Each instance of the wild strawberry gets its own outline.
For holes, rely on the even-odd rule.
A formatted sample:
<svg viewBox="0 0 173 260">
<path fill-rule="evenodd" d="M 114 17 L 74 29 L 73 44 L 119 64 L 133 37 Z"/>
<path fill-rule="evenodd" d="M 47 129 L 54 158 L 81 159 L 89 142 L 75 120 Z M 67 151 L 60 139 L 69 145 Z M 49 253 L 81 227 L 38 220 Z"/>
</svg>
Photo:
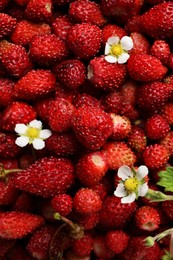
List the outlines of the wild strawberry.
<svg viewBox="0 0 173 260">
<path fill-rule="evenodd" d="M 17 19 L 18 22 L 23 20 L 24 18 L 25 20 L 25 16 L 24 13 L 25 7 L 19 5 L 13 1 L 8 7 L 8 14 L 12 16 L 12 17 Z"/>
<path fill-rule="evenodd" d="M 156 208 L 149 206 L 142 206 L 138 208 L 135 213 L 135 220 L 137 227 L 138 227 L 143 230 L 152 231 L 153 231 L 159 228 L 160 222 L 160 216 Z"/>
<path fill-rule="evenodd" d="M 114 257 L 115 255 L 106 245 L 105 239 L 105 235 L 98 234 L 94 237 L 93 250 L 94 252 L 97 257 L 99 257 L 99 259 L 110 259 Z"/>
<path fill-rule="evenodd" d="M 44 219 L 41 217 L 37 215 L 27 213 L 12 211 L 8 211 L 10 212 L 4 212 L 0 213 L 0 236 L 1 238 L 10 239 L 16 239 L 21 238 L 25 236 L 30 233 L 31 233 L 39 227 L 44 224 Z"/>
<path fill-rule="evenodd" d="M 170 155 L 171 157 L 173 154 L 173 145 L 172 147 L 173 143 L 173 131 L 169 131 L 171 132 L 168 132 L 166 136 L 162 139 L 160 140 L 160 144 L 162 144 L 168 151 L 168 152 Z"/>
<path fill-rule="evenodd" d="M 65 60 L 61 62 L 54 66 L 53 70 L 56 76 L 58 81 L 65 87 L 69 88 L 70 89 L 77 89 L 84 83 L 86 76 L 86 69 L 84 64 L 80 61 L 76 59 L 71 59 L 69 60 Z"/>
<path fill-rule="evenodd" d="M 135 236 L 137 237 L 132 237 L 129 242 L 129 244 L 127 248 L 124 252 L 122 252 L 121 256 L 123 260 L 137 260 L 142 259 L 149 260 L 151 259 L 156 260 L 160 259 L 161 255 L 161 250 L 157 242 L 155 242 L 153 246 L 149 247 L 146 246 L 144 241 L 145 237 L 143 236 Z"/>
<path fill-rule="evenodd" d="M 13 158 L 9 159 L 5 159 L 1 158 L 0 161 L 0 165 L 3 167 L 1 168 L 6 170 L 7 168 L 7 170 L 12 169 L 18 169 L 19 168 L 18 164 L 18 160 Z"/>
<path fill-rule="evenodd" d="M 100 56 L 102 57 L 97 57 L 91 60 L 90 60 L 88 68 L 88 79 L 93 83 L 95 87 L 100 88 L 107 91 L 113 91 L 117 89 L 124 83 L 126 76 L 126 68 L 124 64 L 113 63 L 113 64 L 106 61 L 104 57 Z"/>
<path fill-rule="evenodd" d="M 122 230 L 112 230 L 108 232 L 107 231 L 105 238 L 105 243 L 108 249 L 112 251 L 116 254 L 118 254 L 125 250 L 127 248 L 129 241 L 130 238 L 128 234 Z"/>
<path fill-rule="evenodd" d="M 11 34 L 15 27 L 17 22 L 16 19 L 7 14 L 3 13 L 0 13 L 0 39 L 7 36 Z"/>
<path fill-rule="evenodd" d="M 163 201 L 161 207 L 162 205 L 162 210 L 165 215 L 171 220 L 173 220 L 173 201 Z"/>
<path fill-rule="evenodd" d="M 46 157 L 38 160 L 27 168 L 19 173 L 13 174 L 13 179 L 15 187 L 21 190 L 38 195 L 45 197 L 49 197 L 54 196 L 58 194 L 63 193 L 70 187 L 72 183 L 74 178 L 73 173 L 74 169 L 71 161 L 65 158 Z"/>
<path fill-rule="evenodd" d="M 111 91 L 111 92 L 107 94 L 102 97 L 101 102 L 103 106 L 105 111 L 109 113 L 112 113 L 119 114 L 121 110 L 122 102 L 122 98 L 120 92 L 117 90 L 113 91 Z"/>
<path fill-rule="evenodd" d="M 56 98 L 55 100 L 51 102 L 49 109 L 49 124 L 52 130 L 56 131 L 57 132 L 63 132 L 69 130 L 72 126 L 72 120 L 75 108 L 69 101 L 63 98 Z"/>
<path fill-rule="evenodd" d="M 52 30 L 55 35 L 61 39 L 65 41 L 67 37 L 68 33 L 68 32 L 70 29 L 72 25 L 72 24 L 68 16 L 66 15 L 62 15 L 64 16 L 58 16 L 54 21 L 52 24 Z"/>
<path fill-rule="evenodd" d="M 99 221 L 99 214 L 97 211 L 96 213 L 86 214 L 87 215 L 77 213 L 77 217 L 75 216 L 77 218 L 75 218 L 78 224 L 84 228 L 86 230 L 93 230 L 91 229 L 95 228 Z"/>
<path fill-rule="evenodd" d="M 173 26 L 173 19 L 171 13 L 172 15 L 173 3 L 170 1 L 167 2 L 158 4 L 159 5 L 154 6 L 148 10 L 143 14 L 142 15 L 140 19 L 140 27 L 141 25 L 143 31 L 150 36 L 157 39 L 162 39 L 173 36 L 173 30 L 172 32 Z"/>
<path fill-rule="evenodd" d="M 63 98 L 72 103 L 73 103 L 73 101 L 78 92 L 78 91 L 66 88 L 65 88 L 57 82 L 55 92 L 55 99 L 58 98 Z"/>
<path fill-rule="evenodd" d="M 99 27 L 95 25 L 93 25 L 89 23 L 80 23 L 82 24 L 77 24 L 72 26 L 69 31 L 68 34 L 67 38 L 67 42 L 69 49 L 73 52 L 76 57 L 76 58 L 85 59 L 89 59 L 96 55 L 99 50 L 100 50 L 101 42 L 101 31 Z"/>
<path fill-rule="evenodd" d="M 132 126 L 132 128 L 127 140 L 127 142 L 130 148 L 138 153 L 141 153 L 146 148 L 147 144 L 147 138 L 145 133 L 144 130 L 137 126 Z"/>
<path fill-rule="evenodd" d="M 54 196 L 51 200 L 52 208 L 53 206 L 54 211 L 59 213 L 60 215 L 65 216 L 69 214 L 72 210 L 73 205 L 73 201 L 71 196 L 67 194 L 61 194 Z"/>
<path fill-rule="evenodd" d="M 30 47 L 29 54 L 32 61 L 40 65 L 49 65 L 54 63 L 57 61 L 61 60 L 67 56 L 67 49 L 63 41 L 53 34 L 44 34 L 46 35 L 41 35 L 35 36 L 32 40 L 30 44 Z"/>
<path fill-rule="evenodd" d="M 80 146 L 81 146 L 79 142 L 73 132 L 70 131 L 70 132 L 61 133 L 53 132 L 51 136 L 45 141 L 46 145 L 46 147 L 53 155 L 62 156 L 67 156 L 72 155 L 77 153 Z"/>
<path fill-rule="evenodd" d="M 163 107 L 161 111 L 162 116 L 164 117 L 171 127 L 173 124 L 173 103 L 171 102 L 167 102 Z"/>
<path fill-rule="evenodd" d="M 34 36 L 42 35 L 51 33 L 51 29 L 49 25 L 45 23 L 35 23 L 25 20 L 23 20 L 18 22 L 10 37 L 13 43 L 25 46 L 28 46 L 31 42 Z"/>
<path fill-rule="evenodd" d="M 126 31 L 121 27 L 115 24 L 108 24 L 104 26 L 102 30 L 102 40 L 105 45 L 108 39 L 109 38 L 113 36 L 117 36 L 121 39 L 122 37 L 127 35 Z"/>
<path fill-rule="evenodd" d="M 46 95 L 55 90 L 56 84 L 56 80 L 55 76 L 50 70 L 38 69 L 36 70 L 30 70 L 26 75 L 19 79 L 15 85 L 14 90 L 14 95 L 18 98 L 20 99 L 33 100 L 39 97 L 42 97 Z"/>
<path fill-rule="evenodd" d="M 13 44 L 8 42 L 4 40 L 0 43 L 0 47 L 2 51 L 1 60 L 2 64 L 9 74 L 11 76 L 13 76 L 19 78 L 26 74 L 32 67 L 32 64 L 28 56 L 26 49 L 20 45 Z"/>
<path fill-rule="evenodd" d="M 5 78 L 0 78 L 0 105 L 1 107 L 5 107 L 9 105 L 14 99 L 13 97 L 13 93 L 15 82 L 9 79 Z"/>
<path fill-rule="evenodd" d="M 87 256 L 90 255 L 90 254 L 93 249 L 93 244 L 94 240 L 92 236 L 89 232 L 85 232 L 84 236 L 80 239 L 74 239 L 72 243 L 72 248 L 75 253 L 76 254 L 81 257 Z"/>
<path fill-rule="evenodd" d="M 1 0 L 0 5 L 0 12 L 2 12 L 8 4 L 9 2 L 9 0 Z"/>
<path fill-rule="evenodd" d="M 77 163 L 76 168 L 76 175 L 77 177 L 83 185 L 87 187 L 91 187 L 98 183 L 100 183 L 99 182 L 105 174 L 108 169 L 108 166 L 106 158 L 104 155 L 104 153 L 100 151 L 95 151 L 97 152 L 92 152 L 85 155 L 80 158 Z"/>
<path fill-rule="evenodd" d="M 103 26 L 106 22 L 106 21 L 100 9 L 100 7 L 97 3 L 89 1 L 90 0 L 76 0 L 70 4 L 68 13 L 69 17 L 77 23 L 81 23 L 84 22 L 94 24 L 98 26 Z"/>
<path fill-rule="evenodd" d="M 75 194 L 74 198 L 73 199 L 73 206 L 76 211 L 81 214 L 90 214 L 98 212 L 102 207 L 102 202 L 99 196 L 96 192 L 91 189 L 87 188 L 80 188 Z"/>
<path fill-rule="evenodd" d="M 78 140 L 86 147 L 92 150 L 96 150 L 103 146 L 103 145 L 111 134 L 112 134 L 113 126 L 112 120 L 110 116 L 110 115 L 100 108 L 88 106 L 82 106 L 77 109 L 74 113 L 72 123 L 73 130 Z"/>
<path fill-rule="evenodd" d="M 165 164 L 166 164 L 169 158 L 169 154 L 167 150 L 163 145 L 159 144 L 155 144 L 147 146 L 143 153 L 143 159 L 146 166 L 150 169 L 155 169 L 161 167 Z"/>
<path fill-rule="evenodd" d="M 125 204 L 121 203 L 121 202 L 120 198 L 117 197 L 113 195 L 114 196 L 109 196 L 103 201 L 103 205 L 101 210 L 99 213 L 100 217 L 99 218 L 99 223 L 103 229 L 114 229 L 118 228 L 120 229 L 126 226 L 130 220 L 132 216 L 135 212 L 137 207 L 136 202 L 129 203 Z"/>
<path fill-rule="evenodd" d="M 131 33 L 130 36 L 132 38 L 133 42 L 133 47 L 131 51 L 130 50 L 130 54 L 135 54 L 139 53 L 143 54 L 141 53 L 149 54 L 150 48 L 150 44 L 146 37 L 142 34 L 138 32 L 135 32 L 135 31 Z"/>
<path fill-rule="evenodd" d="M 156 112 L 160 110 L 165 104 L 168 100 L 169 98 L 172 94 L 173 89 L 171 85 L 172 84 L 166 84 L 162 82 L 156 82 L 158 81 L 150 83 L 145 83 L 140 86 L 139 87 L 137 90 L 137 96 L 136 98 L 139 108 L 146 112 L 146 111 L 150 113 Z"/>
<path fill-rule="evenodd" d="M 134 153 L 128 145 L 124 142 L 120 142 L 109 141 L 103 146 L 103 150 L 105 153 L 106 157 L 108 161 L 109 169 L 114 170 L 116 170 L 123 165 L 128 165 L 129 167 L 133 166 L 136 161 L 136 157 Z"/>
<path fill-rule="evenodd" d="M 148 118 L 145 125 L 145 130 L 147 138 L 154 140 L 157 140 L 165 137 L 168 132 L 170 131 L 170 127 L 165 118 L 160 115 L 153 115 L 153 116 Z"/>
<path fill-rule="evenodd" d="M 122 140 L 126 138 L 129 134 L 131 130 L 131 123 L 129 119 L 127 117 L 114 114 L 115 113 L 110 113 L 111 117 L 113 121 L 113 132 L 111 136 L 114 140 Z"/>
<path fill-rule="evenodd" d="M 152 46 L 151 47 L 150 51 L 151 55 L 155 56 L 156 57 L 165 65 L 169 64 L 168 63 L 171 52 L 169 45 L 166 41 L 162 40 L 155 40 Z"/>
<path fill-rule="evenodd" d="M 55 232 L 55 228 L 50 225 L 44 225 L 44 226 L 34 232 L 31 237 L 27 245 L 27 249 L 28 251 L 34 258 L 39 259 L 46 259 L 50 256 L 48 256 L 49 249 L 49 245 L 53 236 Z"/>
<path fill-rule="evenodd" d="M 84 93 L 80 94 L 79 92 L 74 98 L 73 103 L 74 104 L 76 108 L 78 108 L 82 106 L 88 106 L 101 108 L 102 106 L 100 100 L 88 94 Z"/>
<path fill-rule="evenodd" d="M 137 14 L 137 15 L 132 16 L 126 23 L 124 28 L 128 34 L 136 32 L 141 33 L 142 33 L 142 30 L 140 26 L 140 19 L 141 15 Z"/>
<path fill-rule="evenodd" d="M 1 237 L 0 242 L 0 256 L 3 260 L 4 258 L 8 251 L 9 253 L 10 249 L 12 249 L 15 244 L 15 240 L 11 239 L 13 240 L 3 239 Z"/>
<path fill-rule="evenodd" d="M 18 190 L 14 187 L 12 180 L 11 182 L 11 177 L 9 176 L 6 180 L 2 179 L 0 181 L 0 205 L 12 205 L 10 204 L 14 203 L 15 199 L 16 199 L 18 194 Z"/>
<path fill-rule="evenodd" d="M 6 107 L 6 108 L 3 113 L 1 120 L 2 125 L 1 126 L 2 129 L 5 130 L 10 131 L 14 131 L 15 126 L 17 123 L 21 123 L 26 124 L 36 118 L 36 113 L 32 106 L 24 102 L 19 102 L 15 101 L 15 102 L 10 103 L 10 105 Z"/>
<path fill-rule="evenodd" d="M 134 80 L 145 82 L 154 81 L 159 80 L 163 78 L 167 72 L 167 68 L 166 67 L 162 65 L 161 61 L 157 58 L 148 54 L 140 53 L 136 53 L 138 54 L 132 54 L 128 60 L 127 65 L 128 72 L 131 78 Z"/>
<path fill-rule="evenodd" d="M 0 157 L 8 159 L 12 158 L 16 158 L 19 154 L 21 150 L 22 149 L 15 144 L 16 136 L 16 135 L 10 133 L 6 133 L 0 132 Z"/>
<path fill-rule="evenodd" d="M 51 103 L 54 99 L 51 97 L 46 97 L 44 98 L 43 96 L 43 98 L 36 100 L 34 104 L 33 103 L 34 109 L 36 112 L 38 116 L 42 121 L 47 123 L 49 119 L 49 108 L 51 104 Z"/>
<path fill-rule="evenodd" d="M 52 18 L 52 1 L 50 0 L 40 0 L 38 4 L 38 1 L 36 0 L 29 0 L 28 4 L 27 5 L 25 10 L 25 14 L 26 18 L 32 21 L 41 22 L 50 22 Z"/>
<path fill-rule="evenodd" d="M 25 212 L 33 212 L 34 208 L 33 202 L 34 204 L 34 200 L 32 196 L 32 195 L 26 192 L 21 192 L 23 193 L 19 194 L 12 206 L 12 210 L 16 211 Z"/>
<path fill-rule="evenodd" d="M 132 105 L 135 105 L 136 103 L 136 91 L 138 86 L 136 82 L 132 80 L 128 80 L 121 86 L 120 91 L 120 93 L 122 100 L 123 105 L 122 106 L 127 103 L 128 105 L 128 103 Z"/>
</svg>

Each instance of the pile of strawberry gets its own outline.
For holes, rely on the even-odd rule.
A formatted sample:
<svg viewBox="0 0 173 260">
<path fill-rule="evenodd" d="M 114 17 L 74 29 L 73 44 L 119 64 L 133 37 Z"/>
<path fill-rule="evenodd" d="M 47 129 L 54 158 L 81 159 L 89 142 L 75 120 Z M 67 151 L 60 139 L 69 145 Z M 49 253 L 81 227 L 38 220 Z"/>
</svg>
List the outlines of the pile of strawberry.
<svg viewBox="0 0 173 260">
<path fill-rule="evenodd" d="M 149 169 L 148 186 L 154 190 L 162 190 L 157 184 L 159 179 L 158 172 L 172 165 L 173 151 L 173 21 L 173 2 L 164 0 L 10 0 L 0 0 L 0 7 L 0 163 L 1 167 L 0 184 L 0 260 L 30 260 L 34 259 L 45 260 L 61 259 L 66 260 L 107 260 L 111 259 L 130 260 L 148 260 L 171 259 L 169 255 L 170 236 L 155 242 L 152 247 L 147 247 L 143 241 L 146 237 L 155 235 L 173 226 L 173 201 L 153 202 L 143 196 L 131 203 L 122 203 L 120 198 L 113 195 L 119 180 L 117 172 L 121 166 L 138 167 L 143 164 Z M 15 131 L 16 124 L 28 124 L 35 119 L 42 122 L 43 127 L 51 131 L 51 136 L 45 140 L 45 148 L 38 150 L 33 149 L 32 144 L 20 147 L 16 143 L 17 135 Z M 133 47 L 129 52 L 129 57 L 126 63 L 108 62 L 105 58 L 105 46 L 108 40 L 115 36 L 121 37 L 130 36 L 133 42 Z"/>
</svg>

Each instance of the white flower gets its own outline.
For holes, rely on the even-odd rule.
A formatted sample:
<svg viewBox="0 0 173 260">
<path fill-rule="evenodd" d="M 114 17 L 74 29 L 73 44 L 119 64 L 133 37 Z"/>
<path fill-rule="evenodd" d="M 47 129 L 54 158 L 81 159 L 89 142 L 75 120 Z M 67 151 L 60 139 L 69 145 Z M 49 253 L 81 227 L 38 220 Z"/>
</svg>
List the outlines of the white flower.
<svg viewBox="0 0 173 260">
<path fill-rule="evenodd" d="M 46 129 L 42 130 L 42 122 L 38 120 L 34 119 L 36 120 L 32 120 L 28 125 L 26 125 L 22 123 L 16 124 L 15 128 L 15 132 L 21 136 L 17 138 L 15 142 L 18 146 L 23 147 L 27 145 L 28 144 L 32 144 L 35 149 L 39 150 L 45 147 L 45 143 L 44 140 L 50 137 L 52 133 L 51 132 L 49 129 Z"/>
<path fill-rule="evenodd" d="M 116 189 L 114 193 L 114 195 L 121 198 L 121 202 L 124 203 L 130 203 L 134 201 L 140 196 L 143 197 L 147 194 L 148 190 L 148 186 L 147 182 L 145 178 L 148 174 L 148 169 L 147 167 L 143 165 L 138 168 L 136 172 L 134 169 L 132 171 L 128 166 L 124 165 L 119 168 L 117 174 L 120 179 L 121 177 L 121 180 Z"/>
<path fill-rule="evenodd" d="M 133 42 L 131 37 L 125 36 L 120 39 L 118 36 L 114 36 L 109 38 L 108 39 L 108 40 L 105 47 L 105 60 L 109 62 L 110 63 L 114 63 L 118 62 L 120 64 L 126 63 L 130 56 L 127 52 L 133 48 Z"/>
</svg>

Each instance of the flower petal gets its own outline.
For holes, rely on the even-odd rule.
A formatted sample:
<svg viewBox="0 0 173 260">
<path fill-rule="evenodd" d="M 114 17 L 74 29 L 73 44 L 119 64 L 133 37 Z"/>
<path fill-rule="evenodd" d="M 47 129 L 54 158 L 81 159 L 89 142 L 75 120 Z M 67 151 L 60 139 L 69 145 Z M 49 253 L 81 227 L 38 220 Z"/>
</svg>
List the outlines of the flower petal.
<svg viewBox="0 0 173 260">
<path fill-rule="evenodd" d="M 138 180 L 142 180 L 144 177 L 148 175 L 148 169 L 145 165 L 141 165 L 137 170 L 136 172 L 136 176 Z"/>
<path fill-rule="evenodd" d="M 143 184 L 138 186 L 138 196 L 144 197 L 147 193 L 148 191 L 148 187 L 147 183 L 145 183 Z"/>
<path fill-rule="evenodd" d="M 25 124 L 21 123 L 20 124 L 16 124 L 15 128 L 15 132 L 21 135 L 21 134 L 25 134 L 27 129 L 27 126 Z"/>
<path fill-rule="evenodd" d="M 106 42 L 105 49 L 105 55 L 108 55 L 110 52 L 111 46 L 107 43 Z"/>
<path fill-rule="evenodd" d="M 29 124 L 30 127 L 37 128 L 39 129 L 42 128 L 42 122 L 38 120 L 34 119 L 35 120 L 32 120 Z"/>
<path fill-rule="evenodd" d="M 41 130 L 39 136 L 40 138 L 45 139 L 49 138 L 52 134 L 52 132 L 48 129 L 43 129 L 45 130 Z"/>
<path fill-rule="evenodd" d="M 26 136 L 22 136 L 18 137 L 15 141 L 15 142 L 18 146 L 22 147 L 26 146 L 29 142 L 29 138 Z"/>
<path fill-rule="evenodd" d="M 121 39 L 117 36 L 113 36 L 109 38 L 108 39 L 107 41 L 109 45 L 118 44 L 120 40 Z"/>
<path fill-rule="evenodd" d="M 133 47 L 133 41 L 131 37 L 125 36 L 123 38 L 122 36 L 120 43 L 121 41 L 121 45 L 123 49 L 127 51 L 132 49 Z"/>
<path fill-rule="evenodd" d="M 136 198 L 136 194 L 134 192 L 132 193 L 131 193 L 127 196 L 122 198 L 121 201 L 121 203 L 127 204 L 125 203 L 130 203 L 134 202 Z"/>
<path fill-rule="evenodd" d="M 127 195 L 127 192 L 123 184 L 118 184 L 116 190 L 114 191 L 114 195 L 118 197 L 123 197 Z"/>
<path fill-rule="evenodd" d="M 43 149 L 45 147 L 45 143 L 42 139 L 36 138 L 35 138 L 32 143 L 34 148 L 37 150 Z"/>
<path fill-rule="evenodd" d="M 117 62 L 117 58 L 115 56 L 109 55 L 107 56 L 105 56 L 105 60 L 110 63 L 116 63 Z"/>
<path fill-rule="evenodd" d="M 130 167 L 127 166 L 127 165 L 123 165 L 125 166 L 122 166 L 119 168 L 117 173 L 118 177 L 122 179 L 123 180 L 125 180 L 129 178 L 129 177 L 133 177 L 133 174 L 130 168 Z"/>
<path fill-rule="evenodd" d="M 123 64 L 126 63 L 130 56 L 128 53 L 122 53 L 118 58 L 118 62 L 119 64 Z"/>
</svg>

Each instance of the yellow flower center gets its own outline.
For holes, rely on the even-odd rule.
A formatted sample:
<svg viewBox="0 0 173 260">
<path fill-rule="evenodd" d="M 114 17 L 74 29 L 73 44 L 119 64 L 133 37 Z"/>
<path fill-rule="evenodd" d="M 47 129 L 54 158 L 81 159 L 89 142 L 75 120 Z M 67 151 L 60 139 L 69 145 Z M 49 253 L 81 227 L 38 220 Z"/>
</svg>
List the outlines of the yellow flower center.
<svg viewBox="0 0 173 260">
<path fill-rule="evenodd" d="M 122 44 L 116 44 L 112 45 L 112 46 L 110 51 L 113 56 L 117 56 L 117 57 L 121 55 L 124 51 L 121 45 Z"/>
<path fill-rule="evenodd" d="M 27 129 L 27 136 L 32 139 L 34 139 L 39 137 L 40 130 L 38 128 L 30 127 Z"/>
<path fill-rule="evenodd" d="M 139 184 L 138 180 L 134 177 L 132 178 L 133 177 L 130 178 L 126 180 L 125 180 L 124 184 L 125 188 L 129 194 L 130 193 L 131 193 L 136 191 Z"/>
</svg>

